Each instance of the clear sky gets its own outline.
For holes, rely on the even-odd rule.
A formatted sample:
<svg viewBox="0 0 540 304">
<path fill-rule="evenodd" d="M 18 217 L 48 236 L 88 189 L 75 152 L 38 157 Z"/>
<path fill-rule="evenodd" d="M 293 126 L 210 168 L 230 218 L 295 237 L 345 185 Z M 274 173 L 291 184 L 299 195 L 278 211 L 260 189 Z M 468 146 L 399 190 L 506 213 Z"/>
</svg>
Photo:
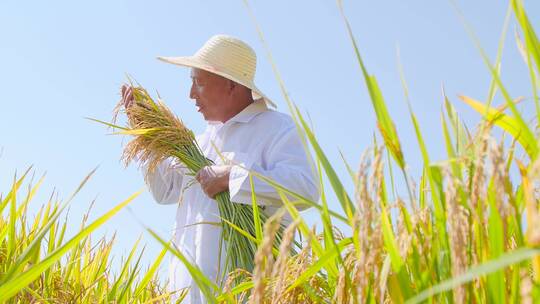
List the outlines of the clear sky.
<svg viewBox="0 0 540 304">
<path fill-rule="evenodd" d="M 257 86 L 276 102 L 280 111 L 288 111 L 254 26 L 241 0 L 225 1 L 37 1 L 0 1 L 0 148 L 0 192 L 7 193 L 15 171 L 20 173 L 33 164 L 36 175 L 47 174 L 41 192 L 29 211 L 32 215 L 56 187 L 60 198 L 67 198 L 89 171 L 99 166 L 96 174 L 72 204 L 69 220 L 72 233 L 79 227 L 80 219 L 92 200 L 97 197 L 91 218 L 95 218 L 144 186 L 142 176 L 135 166 L 125 169 L 119 160 L 125 138 L 107 135 L 111 131 L 83 118 L 90 117 L 108 120 L 119 97 L 119 89 L 127 72 L 152 92 L 156 90 L 195 133 L 202 132 L 205 124 L 188 95 L 190 86 L 189 70 L 157 61 L 156 56 L 192 55 L 211 35 L 222 33 L 237 36 L 250 44 L 258 54 Z M 391 114 L 395 121 L 412 175 L 417 181 L 422 165 L 399 78 L 396 56 L 398 44 L 413 107 L 421 125 L 432 160 L 439 160 L 445 157 L 440 125 L 441 84 L 471 129 L 479 119 L 478 115 L 459 101 L 456 96 L 461 93 L 484 101 L 488 91 L 490 75 L 449 1 L 357 1 L 345 0 L 344 6 L 369 72 L 377 76 Z M 352 186 L 339 155 L 340 149 L 355 169 L 362 152 L 371 145 L 376 128 L 374 112 L 335 0 L 293 1 L 257 1 L 251 3 L 290 95 L 304 113 L 309 113 L 320 143 L 350 191 Z M 115 255 L 124 255 L 144 230 L 138 220 L 167 238 L 173 225 L 175 206 L 158 206 L 147 191 L 101 229 L 98 234 L 117 232 Z M 469 1 L 459 0 L 458 4 L 492 59 L 495 55 L 507 7 L 507 2 L 488 0 Z M 502 78 L 513 96 L 531 96 L 528 72 L 517 50 L 514 37 L 515 24 L 512 19 L 503 54 Z M 536 28 L 540 30 L 540 2 L 528 0 L 525 5 Z M 148 243 L 145 262 L 152 260 L 161 247 L 147 234 L 143 234 L 143 243 Z M 519 106 L 526 110 L 534 108 L 529 98 Z M 317 223 L 313 211 L 306 214 L 311 223 Z M 333 209 L 339 210 L 339 204 L 331 197 Z M 497 96 L 495 105 L 503 101 Z"/>
</svg>

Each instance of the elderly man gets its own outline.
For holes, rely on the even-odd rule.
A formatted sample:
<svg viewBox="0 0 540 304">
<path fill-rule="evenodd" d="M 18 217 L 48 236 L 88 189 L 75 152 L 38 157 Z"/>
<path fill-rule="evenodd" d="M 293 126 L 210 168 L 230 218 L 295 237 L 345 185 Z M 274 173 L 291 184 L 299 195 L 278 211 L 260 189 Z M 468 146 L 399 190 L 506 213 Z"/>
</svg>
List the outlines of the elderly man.
<svg viewBox="0 0 540 304">
<path fill-rule="evenodd" d="M 191 68 L 192 87 L 189 95 L 208 124 L 206 130 L 196 138 L 206 157 L 215 161 L 216 165 L 202 168 L 195 177 L 197 183 L 193 183 L 193 177 L 184 174 L 182 166 L 171 161 L 165 161 L 152 173 L 147 176 L 146 181 L 156 201 L 162 203 L 178 204 L 174 234 L 174 243 L 208 277 L 218 283 L 221 277 L 219 261 L 224 261 L 223 251 L 220 259 L 219 253 L 221 228 L 214 224 L 220 221 L 218 208 L 214 197 L 218 193 L 229 189 L 231 202 L 251 204 L 251 189 L 248 171 L 255 171 L 314 201 L 318 200 L 319 195 L 318 184 L 311 157 L 305 151 L 294 122 L 288 115 L 269 109 L 268 105 L 275 106 L 254 84 L 256 57 L 254 51 L 245 43 L 238 39 L 224 35 L 217 35 L 208 40 L 194 56 L 184 57 L 158 57 L 162 61 Z M 190 290 L 186 299 L 187 303 L 204 303 L 204 298 L 184 265 L 174 257 L 171 261 L 169 290 L 177 290 L 188 287 Z M 258 204 L 265 207 L 264 212 L 271 214 L 282 206 L 279 195 L 272 186 L 254 177 L 254 187 Z M 129 106 L 133 99 L 130 87 L 124 86 L 122 90 L 124 105 Z M 219 154 L 226 156 L 231 162 L 222 162 Z"/>
</svg>

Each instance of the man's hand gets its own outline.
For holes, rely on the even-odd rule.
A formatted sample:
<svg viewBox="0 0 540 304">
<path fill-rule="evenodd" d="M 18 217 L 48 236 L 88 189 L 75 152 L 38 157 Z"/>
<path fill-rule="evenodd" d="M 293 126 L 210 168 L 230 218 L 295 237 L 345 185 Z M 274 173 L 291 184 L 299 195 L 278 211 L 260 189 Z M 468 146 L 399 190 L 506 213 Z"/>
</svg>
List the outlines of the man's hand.
<svg viewBox="0 0 540 304">
<path fill-rule="evenodd" d="M 128 85 L 124 84 L 121 87 L 121 92 L 122 96 L 121 103 L 124 105 L 125 109 L 126 109 L 132 106 L 134 102 L 134 98 L 132 92 L 132 87 Z"/>
<path fill-rule="evenodd" d="M 195 179 L 200 183 L 203 190 L 208 197 L 213 198 L 219 193 L 228 190 L 229 176 L 231 169 L 231 165 L 215 165 L 211 166 L 207 166 L 203 168 L 196 174 Z"/>
</svg>

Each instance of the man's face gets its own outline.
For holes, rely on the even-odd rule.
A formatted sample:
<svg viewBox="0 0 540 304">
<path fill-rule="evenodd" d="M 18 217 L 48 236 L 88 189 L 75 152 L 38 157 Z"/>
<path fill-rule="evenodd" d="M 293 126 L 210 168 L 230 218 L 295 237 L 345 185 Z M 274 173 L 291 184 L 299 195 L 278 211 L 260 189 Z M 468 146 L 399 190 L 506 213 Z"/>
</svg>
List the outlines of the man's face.
<svg viewBox="0 0 540 304">
<path fill-rule="evenodd" d="M 230 82 L 226 79 L 218 75 L 197 68 L 193 68 L 191 71 L 192 84 L 190 92 L 190 98 L 195 100 L 198 110 L 203 116 L 205 120 L 216 121 L 221 121 L 227 105 L 225 101 L 227 96 L 230 92 L 229 88 Z"/>
</svg>

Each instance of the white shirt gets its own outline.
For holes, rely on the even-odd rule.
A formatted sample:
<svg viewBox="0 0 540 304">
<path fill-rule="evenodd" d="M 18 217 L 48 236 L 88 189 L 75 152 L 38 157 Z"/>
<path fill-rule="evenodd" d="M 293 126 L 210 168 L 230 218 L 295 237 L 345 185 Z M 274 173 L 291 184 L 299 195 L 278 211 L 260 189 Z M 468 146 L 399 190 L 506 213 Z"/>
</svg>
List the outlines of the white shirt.
<svg viewBox="0 0 540 304">
<path fill-rule="evenodd" d="M 267 108 L 265 101 L 257 100 L 226 122 L 209 122 L 205 132 L 195 138 L 206 156 L 217 164 L 222 164 L 221 158 L 212 144 L 225 156 L 241 166 L 233 165 L 229 178 L 230 201 L 238 203 L 251 204 L 251 189 L 248 171 L 242 167 L 255 171 L 296 192 L 316 202 L 319 198 L 319 190 L 312 159 L 305 151 L 295 124 L 290 116 Z M 155 171 L 145 178 L 153 196 L 158 203 L 167 204 L 178 204 L 174 233 L 174 243 L 193 264 L 198 266 L 207 277 L 217 283 L 222 277 L 219 262 L 219 247 L 221 228 L 210 223 L 219 223 L 219 212 L 216 201 L 207 197 L 193 177 L 185 174 L 185 169 L 170 159 L 159 165 Z M 169 291 L 190 287 L 189 292 L 183 303 L 205 303 L 204 298 L 182 262 L 172 256 L 169 271 Z M 265 212 L 270 215 L 282 206 L 279 196 L 272 186 L 254 176 L 253 181 L 258 205 L 267 205 Z M 225 248 L 220 259 L 224 261 Z"/>
</svg>

